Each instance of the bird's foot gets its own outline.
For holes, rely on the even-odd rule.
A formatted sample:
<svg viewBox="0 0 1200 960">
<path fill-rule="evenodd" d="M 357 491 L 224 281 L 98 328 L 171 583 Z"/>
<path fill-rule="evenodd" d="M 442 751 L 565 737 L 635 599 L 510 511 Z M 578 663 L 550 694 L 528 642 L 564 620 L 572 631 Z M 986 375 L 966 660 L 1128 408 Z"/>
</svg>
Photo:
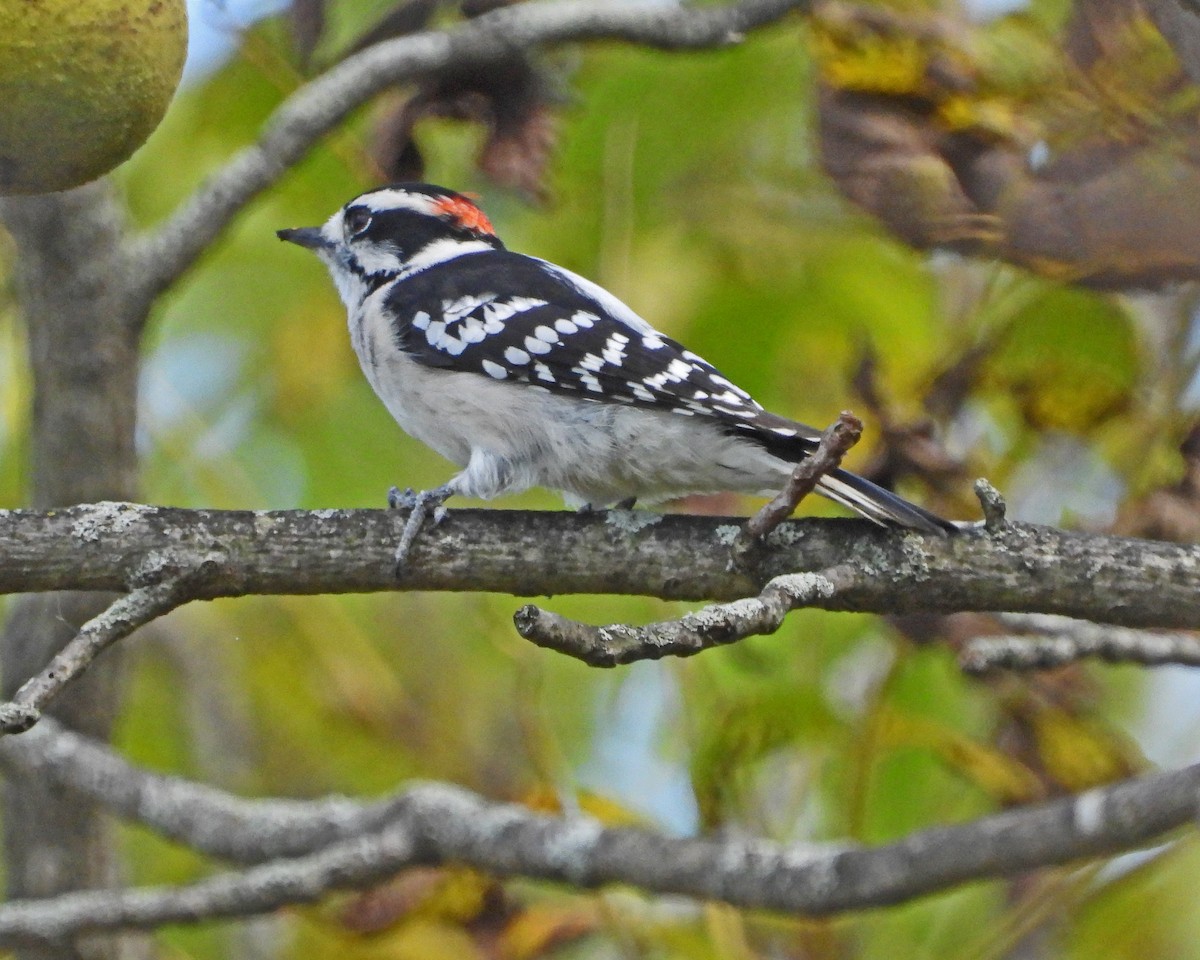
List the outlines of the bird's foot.
<svg viewBox="0 0 1200 960">
<path fill-rule="evenodd" d="M 595 513 L 602 513 L 611 510 L 632 510 L 635 506 L 637 502 L 637 496 L 632 496 L 621 500 L 609 506 L 598 506 L 590 502 L 582 504 L 578 509 L 577 512 L 585 515 Z"/>
<path fill-rule="evenodd" d="M 409 511 L 394 557 L 397 577 L 404 575 L 412 547 L 422 527 L 430 519 L 435 527 L 444 520 L 448 512 L 443 503 L 454 493 L 447 484 L 432 490 L 418 491 L 408 488 L 402 491 L 394 486 L 388 492 L 387 501 L 390 509 Z"/>
</svg>

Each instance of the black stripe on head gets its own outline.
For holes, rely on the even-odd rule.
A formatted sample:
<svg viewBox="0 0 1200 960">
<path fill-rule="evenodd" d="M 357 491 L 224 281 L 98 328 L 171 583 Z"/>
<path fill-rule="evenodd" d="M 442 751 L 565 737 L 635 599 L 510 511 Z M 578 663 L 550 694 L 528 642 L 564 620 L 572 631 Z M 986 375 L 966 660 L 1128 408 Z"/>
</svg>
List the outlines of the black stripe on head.
<svg viewBox="0 0 1200 960">
<path fill-rule="evenodd" d="M 434 219 L 444 225 L 448 236 L 489 241 L 495 239 L 495 232 L 488 218 L 472 198 L 442 187 L 421 183 L 401 183 L 378 188 L 359 195 L 347 205 L 347 216 L 363 207 L 377 216 L 392 212 L 399 214 L 405 210 Z"/>
</svg>

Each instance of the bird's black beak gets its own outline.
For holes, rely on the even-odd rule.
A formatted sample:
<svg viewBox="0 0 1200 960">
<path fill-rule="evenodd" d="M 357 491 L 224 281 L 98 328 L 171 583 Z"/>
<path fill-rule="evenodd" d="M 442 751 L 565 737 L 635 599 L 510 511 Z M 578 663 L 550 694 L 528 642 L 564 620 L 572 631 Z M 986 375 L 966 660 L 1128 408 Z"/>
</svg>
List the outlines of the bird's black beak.
<svg viewBox="0 0 1200 960">
<path fill-rule="evenodd" d="M 311 227 L 283 229 L 277 231 L 277 236 L 282 240 L 290 242 L 312 250 L 318 250 L 327 248 L 333 245 L 322 233 L 320 228 Z"/>
</svg>

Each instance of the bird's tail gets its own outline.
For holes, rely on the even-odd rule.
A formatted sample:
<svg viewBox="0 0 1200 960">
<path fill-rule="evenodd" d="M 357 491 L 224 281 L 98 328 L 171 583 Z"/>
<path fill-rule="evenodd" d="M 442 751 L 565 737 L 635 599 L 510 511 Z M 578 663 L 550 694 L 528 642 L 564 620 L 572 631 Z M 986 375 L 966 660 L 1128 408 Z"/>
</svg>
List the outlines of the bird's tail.
<svg viewBox="0 0 1200 960">
<path fill-rule="evenodd" d="M 869 519 L 884 526 L 899 526 L 914 529 L 925 533 L 942 534 L 956 530 L 956 525 L 853 473 L 840 469 L 822 477 L 817 484 L 817 491 Z"/>
</svg>

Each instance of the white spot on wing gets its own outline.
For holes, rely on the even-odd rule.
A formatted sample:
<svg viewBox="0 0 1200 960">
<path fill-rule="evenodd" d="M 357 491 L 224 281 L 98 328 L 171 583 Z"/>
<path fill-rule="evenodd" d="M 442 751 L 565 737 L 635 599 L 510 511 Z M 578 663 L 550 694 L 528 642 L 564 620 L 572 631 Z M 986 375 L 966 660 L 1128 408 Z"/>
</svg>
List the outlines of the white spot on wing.
<svg viewBox="0 0 1200 960">
<path fill-rule="evenodd" d="M 480 295 L 472 295 L 459 298 L 455 300 L 443 300 L 442 308 L 445 319 L 448 323 L 460 320 L 481 306 L 495 299 L 496 295 L 492 293 Z"/>
<path fill-rule="evenodd" d="M 581 373 L 580 380 L 583 385 L 588 391 L 595 392 L 602 392 L 602 388 L 597 378 L 593 375 L 589 373 Z"/>
<path fill-rule="evenodd" d="M 547 305 L 547 301 L 533 298 L 519 297 L 515 297 L 502 301 L 494 301 L 484 308 L 485 321 L 502 323 L 515 315 Z"/>
<path fill-rule="evenodd" d="M 555 328 L 560 334 L 569 335 L 577 332 L 579 328 L 573 321 L 565 318 L 558 318 L 554 324 Z"/>
<path fill-rule="evenodd" d="M 731 405 L 738 406 L 744 398 L 740 394 L 727 390 L 719 394 L 712 395 L 712 400 L 717 403 L 727 404 Z"/>
<path fill-rule="evenodd" d="M 712 382 L 718 385 L 726 387 L 742 399 L 750 399 L 749 394 L 726 378 L 714 372 L 709 375 Z"/>
<path fill-rule="evenodd" d="M 506 379 L 508 375 L 507 370 L 502 366 L 490 360 L 486 359 L 482 361 L 482 368 L 488 375 L 496 379 L 501 380 Z"/>
<path fill-rule="evenodd" d="M 629 342 L 628 338 L 618 333 L 614 333 L 608 338 L 602 351 L 604 360 L 611 365 L 620 367 L 625 357 L 624 345 Z"/>
<path fill-rule="evenodd" d="M 693 370 L 692 365 L 680 359 L 676 358 L 671 361 L 667 368 L 668 377 L 675 382 L 681 382 L 689 376 Z"/>
<path fill-rule="evenodd" d="M 471 318 L 468 322 L 464 323 L 459 333 L 460 338 L 466 343 L 478 343 L 483 341 L 486 337 L 486 331 L 484 325 L 474 318 Z"/>
<path fill-rule="evenodd" d="M 504 355 L 505 359 L 510 363 L 514 365 L 521 365 L 528 364 L 531 359 L 530 354 L 514 346 L 510 346 L 505 349 Z"/>
<path fill-rule="evenodd" d="M 548 343 L 533 336 L 525 336 L 524 341 L 525 350 L 533 354 L 543 355 L 552 351 L 552 346 Z"/>
</svg>

